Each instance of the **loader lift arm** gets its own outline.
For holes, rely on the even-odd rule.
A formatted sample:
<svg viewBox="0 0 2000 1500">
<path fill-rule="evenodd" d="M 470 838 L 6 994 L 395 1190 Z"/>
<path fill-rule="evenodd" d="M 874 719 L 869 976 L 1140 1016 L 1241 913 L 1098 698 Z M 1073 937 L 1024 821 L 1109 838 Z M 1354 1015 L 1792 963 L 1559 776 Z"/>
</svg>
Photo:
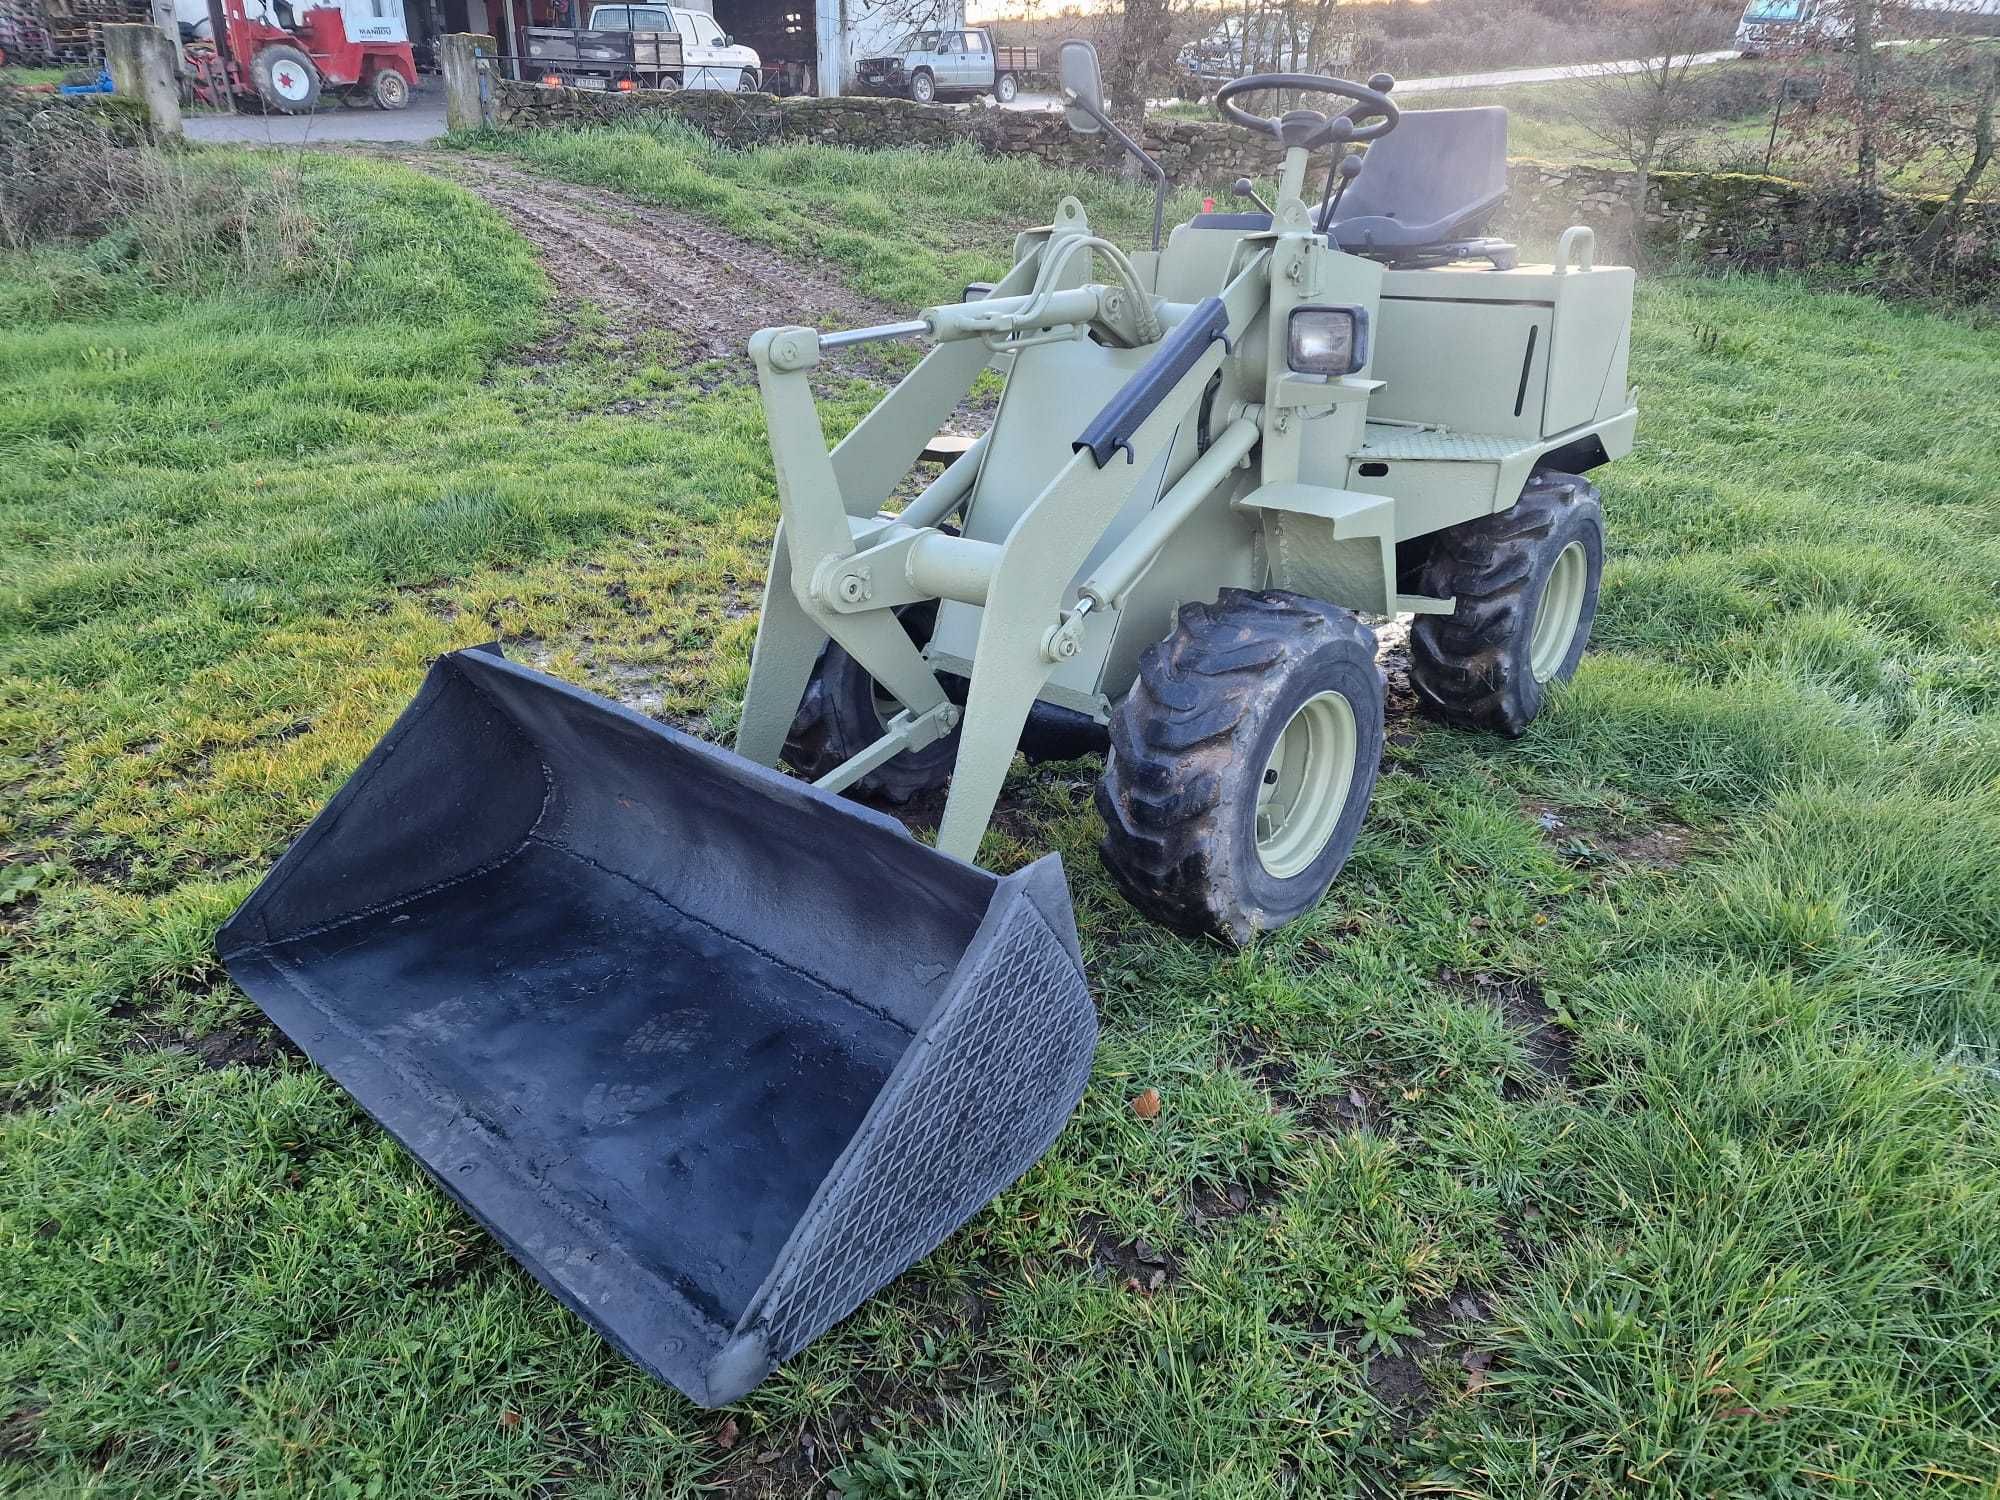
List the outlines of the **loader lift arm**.
<svg viewBox="0 0 2000 1500">
<path fill-rule="evenodd" d="M 823 344 L 814 329 L 764 329 L 750 343 L 772 439 L 781 521 L 736 749 L 750 759 L 774 766 L 817 654 L 833 638 L 904 706 L 878 740 L 819 780 L 824 790 L 840 790 L 889 758 L 929 744 L 957 727 L 961 715 L 892 611 L 920 599 L 947 598 L 983 607 L 960 748 L 936 845 L 969 861 L 975 857 L 1030 711 L 1051 673 L 1078 650 L 1087 597 L 1065 611 L 1074 578 L 1130 496 L 1145 465 L 1132 460 L 1161 450 L 1224 358 L 1229 311 L 1213 297 L 1161 339 L 1157 351 L 1076 440 L 1072 454 L 999 544 L 949 536 L 935 527 L 971 486 L 970 468 L 912 521 L 876 510 L 999 347 L 1081 335 L 1093 322 L 1132 325 L 1129 288 L 1118 286 L 1039 287 L 1045 257 L 1063 235 L 1089 236 L 1080 208 L 1066 202 L 1061 220 L 980 303 L 928 309 L 922 324 L 937 344 L 884 402 L 829 455 L 808 381 Z"/>
</svg>

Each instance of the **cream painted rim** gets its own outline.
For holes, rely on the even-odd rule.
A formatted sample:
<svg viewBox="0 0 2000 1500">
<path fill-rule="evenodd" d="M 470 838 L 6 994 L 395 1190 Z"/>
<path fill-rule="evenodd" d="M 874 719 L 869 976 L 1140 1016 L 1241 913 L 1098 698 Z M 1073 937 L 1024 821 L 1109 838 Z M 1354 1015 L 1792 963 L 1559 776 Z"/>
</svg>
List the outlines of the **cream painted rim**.
<svg viewBox="0 0 2000 1500">
<path fill-rule="evenodd" d="M 1293 877 L 1311 866 L 1331 840 L 1347 802 L 1359 742 L 1353 707 L 1343 695 L 1330 691 L 1318 694 L 1299 707 L 1287 723 L 1259 780 L 1255 826 L 1258 858 L 1269 875 L 1281 879 Z"/>
<path fill-rule="evenodd" d="M 1530 668 L 1536 682 L 1547 682 L 1560 670 L 1569 655 L 1583 608 L 1589 569 L 1587 553 L 1580 541 L 1572 541 L 1559 554 L 1545 584 L 1532 629 L 1530 645 Z"/>
<path fill-rule="evenodd" d="M 313 81 L 309 68 L 289 58 L 281 58 L 274 61 L 268 70 L 273 92 L 288 103 L 302 103 L 311 96 Z"/>
</svg>

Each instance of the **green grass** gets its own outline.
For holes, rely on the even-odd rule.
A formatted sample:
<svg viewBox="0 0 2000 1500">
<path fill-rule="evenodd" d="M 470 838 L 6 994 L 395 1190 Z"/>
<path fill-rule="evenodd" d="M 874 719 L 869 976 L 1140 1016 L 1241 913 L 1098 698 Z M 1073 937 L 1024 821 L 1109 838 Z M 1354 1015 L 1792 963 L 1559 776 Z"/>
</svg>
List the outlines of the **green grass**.
<svg viewBox="0 0 2000 1500">
<path fill-rule="evenodd" d="M 406 702 L 431 655 L 501 634 L 517 653 L 715 733 L 734 716 L 774 504 L 756 404 L 739 382 L 703 389 L 672 346 L 621 352 L 584 326 L 539 363 L 541 282 L 523 246 L 466 195 L 388 166 L 326 160 L 304 182 L 341 274 L 176 290 L 89 251 L 0 263 L 0 359 L 0 717 L 8 758 L 0 916 L 0 1491 L 24 1494 L 818 1494 L 800 1440 L 852 1495 L 1988 1495 L 2000 1474 L 2000 462 L 1986 398 L 2000 372 L 1990 329 L 1777 281 L 1655 279 L 1643 285 L 1634 338 L 1642 446 L 1602 474 L 1613 549 L 1594 653 L 1526 740 L 1503 744 L 1404 723 L 1351 867 L 1315 915 L 1240 955 L 1168 937 L 1124 908 L 1095 864 L 1090 762 L 1016 774 L 1022 821 L 986 851 L 1003 867 L 1050 846 L 1066 856 L 1104 1029 L 1091 1089 L 1051 1156 L 957 1236 L 724 1418 L 645 1380 L 538 1289 L 317 1071 L 279 1052 L 212 959 L 212 931 Z M 975 160 L 797 150 L 724 157 L 661 137 L 541 135 L 506 144 L 545 168 L 703 210 L 890 295 L 919 301 L 998 267 L 1009 223 L 1047 220 L 1034 173 Z M 1144 206 L 1093 186 L 1091 212 L 1129 238 Z M 839 391 L 833 427 L 853 419 L 866 393 Z"/>
</svg>

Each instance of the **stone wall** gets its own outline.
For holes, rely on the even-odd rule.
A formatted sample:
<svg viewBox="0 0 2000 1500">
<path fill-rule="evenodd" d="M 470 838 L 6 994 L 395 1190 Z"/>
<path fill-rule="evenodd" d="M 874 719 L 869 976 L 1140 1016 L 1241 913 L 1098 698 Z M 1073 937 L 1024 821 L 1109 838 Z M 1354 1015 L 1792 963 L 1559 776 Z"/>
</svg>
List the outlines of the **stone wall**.
<svg viewBox="0 0 2000 1500">
<path fill-rule="evenodd" d="M 1116 170 L 1125 158 L 1107 138 L 1073 136 L 1060 113 L 923 105 L 904 100 L 855 97 L 823 100 L 705 92 L 618 95 L 500 82 L 496 104 L 500 123 L 517 127 L 618 123 L 651 116 L 678 118 L 727 146 L 741 148 L 790 140 L 861 148 L 896 146 L 942 148 L 963 142 L 989 154 L 1032 156 L 1056 168 Z M 1927 223 L 1939 199 L 1887 197 L 1866 217 L 1851 198 L 1780 178 L 1734 173 L 1655 173 L 1639 223 L 1650 245 L 1711 263 L 1792 269 L 1830 261 L 1851 264 L 1878 255 L 1894 258 Z M 1638 175 L 1609 169 L 1512 161 L 1509 197 L 1496 231 L 1538 236 L 1581 221 L 1598 228 L 1606 255 L 1625 256 Z M 1223 190 L 1239 175 L 1270 176 L 1281 154 L 1276 143 L 1218 121 L 1156 120 L 1147 122 L 1142 140 L 1173 183 Z M 1981 287 L 2000 286 L 2000 202 L 1973 204 L 1942 269 L 1950 279 Z"/>
<path fill-rule="evenodd" d="M 1643 234 L 1654 249 L 1671 249 L 1698 261 L 1765 268 L 1802 268 L 1827 262 L 1858 263 L 1879 255 L 1894 260 L 1915 239 L 1944 202 L 1938 197 L 1882 195 L 1867 215 L 1855 195 L 1824 191 L 1787 179 L 1752 174 L 1667 172 L 1652 175 L 1640 220 Z M 1627 233 L 1640 183 L 1636 173 L 1517 160 L 1510 164 L 1510 189 L 1501 229 L 1518 233 L 1545 232 L 1576 222 L 1587 222 L 1616 238 Z M 1937 273 L 1979 286 L 2000 284 L 2000 201 L 1967 204 L 1956 243 L 1946 246 Z"/>
</svg>

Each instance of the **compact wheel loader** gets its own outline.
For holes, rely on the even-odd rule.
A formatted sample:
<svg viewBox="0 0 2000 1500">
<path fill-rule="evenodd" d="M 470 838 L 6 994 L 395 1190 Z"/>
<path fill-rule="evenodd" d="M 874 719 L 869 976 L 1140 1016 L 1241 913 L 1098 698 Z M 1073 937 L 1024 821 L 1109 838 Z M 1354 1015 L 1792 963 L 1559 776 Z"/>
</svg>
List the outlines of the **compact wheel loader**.
<svg viewBox="0 0 2000 1500">
<path fill-rule="evenodd" d="M 638 1362 L 704 1405 L 733 1401 L 970 1217 L 1050 1145 L 1084 1090 L 1096 1034 L 1067 889 L 1054 855 L 1003 878 L 973 862 L 1013 757 L 1104 750 L 1102 859 L 1135 906 L 1175 930 L 1240 942 L 1311 909 L 1345 862 L 1365 813 L 1382 751 L 1383 683 L 1367 618 L 1412 614 L 1411 677 L 1424 710 L 1451 725 L 1518 736 L 1585 649 L 1604 556 L 1600 500 L 1583 473 L 1630 450 L 1637 414 L 1625 382 L 1633 273 L 1595 264 L 1590 230 L 1564 232 L 1551 265 L 1527 266 L 1483 229 L 1505 193 L 1505 112 L 1490 108 L 1400 114 L 1388 80 L 1257 74 L 1217 93 L 1223 117 L 1284 147 L 1272 203 L 1191 218 L 1160 244 L 1164 178 L 1105 113 L 1094 51 L 1068 42 L 1060 57 L 1071 126 L 1116 138 L 1160 183 L 1152 249 L 1130 254 L 1094 233 L 1075 198 L 1017 240 L 1007 276 L 900 324 L 841 332 L 773 327 L 752 338 L 782 515 L 734 754 L 479 649 L 439 660 L 412 706 L 218 936 L 242 986 L 546 1285 Z M 827 351 L 889 337 L 928 340 L 921 362 L 830 452 L 809 383 Z M 1006 375 L 991 428 L 904 505 L 892 503 L 920 455 L 987 367 Z M 896 800 L 948 788 L 934 847 L 843 792 Z M 1277 91 L 1300 106 L 1265 118 L 1237 101 Z"/>
</svg>

